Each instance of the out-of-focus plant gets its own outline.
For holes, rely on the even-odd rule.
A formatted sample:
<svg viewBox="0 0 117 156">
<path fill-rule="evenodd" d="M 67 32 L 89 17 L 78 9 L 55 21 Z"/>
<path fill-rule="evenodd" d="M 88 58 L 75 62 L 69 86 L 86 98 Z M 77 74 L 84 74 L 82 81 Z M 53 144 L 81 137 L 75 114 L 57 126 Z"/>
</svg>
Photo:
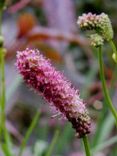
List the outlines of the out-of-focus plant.
<svg viewBox="0 0 117 156">
<path fill-rule="evenodd" d="M 0 92 L 0 141 L 1 143 L 2 141 L 3 140 L 5 141 L 2 143 L 1 144 L 1 146 L 5 155 L 7 155 L 11 156 L 12 154 L 11 148 L 9 147 L 11 147 L 11 143 L 10 140 L 9 135 L 6 128 L 6 121 L 5 110 L 6 98 L 5 83 L 5 64 L 4 59 L 5 61 L 5 55 L 6 49 L 4 47 L 4 39 L 2 35 L 2 29 L 1 31 L 2 21 L 2 15 L 5 5 L 5 0 L 2 0 L 0 3 L 0 87 L 1 85 Z"/>
<path fill-rule="evenodd" d="M 8 132 L 6 126 L 6 117 L 5 110 L 6 98 L 5 81 L 5 55 L 6 49 L 4 47 L 4 39 L 2 35 L 2 29 L 1 31 L 2 21 L 2 15 L 4 10 L 5 4 L 5 0 L 2 0 L 0 3 L 0 144 L 3 152 L 5 156 L 13 156 L 12 143 Z M 20 153 L 19 151 L 19 156 L 21 156 L 23 152 L 23 150 L 31 133 L 34 128 L 34 127 L 38 120 L 39 112 L 38 110 L 28 130 L 21 146 Z"/>
</svg>

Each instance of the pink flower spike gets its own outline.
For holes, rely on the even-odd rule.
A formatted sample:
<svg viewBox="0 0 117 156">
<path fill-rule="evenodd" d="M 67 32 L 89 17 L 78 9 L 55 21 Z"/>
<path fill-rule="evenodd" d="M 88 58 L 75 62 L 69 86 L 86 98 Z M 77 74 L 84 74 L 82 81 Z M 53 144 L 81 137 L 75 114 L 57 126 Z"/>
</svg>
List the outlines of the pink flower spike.
<svg viewBox="0 0 117 156">
<path fill-rule="evenodd" d="M 51 65 L 50 61 L 43 56 L 38 50 L 32 50 L 27 48 L 26 50 L 17 52 L 17 59 L 16 64 L 17 68 L 27 84 L 31 87 L 33 88 L 47 100 L 51 105 L 55 107 L 57 111 L 58 111 L 64 116 L 71 122 L 73 127 L 76 131 L 78 137 L 80 138 L 89 133 L 90 131 L 90 127 L 91 123 L 90 122 L 90 118 L 86 109 L 85 104 L 82 99 L 80 99 L 79 95 L 79 91 L 74 89 L 71 85 L 71 84 L 63 75 L 63 74 L 58 71 Z"/>
</svg>

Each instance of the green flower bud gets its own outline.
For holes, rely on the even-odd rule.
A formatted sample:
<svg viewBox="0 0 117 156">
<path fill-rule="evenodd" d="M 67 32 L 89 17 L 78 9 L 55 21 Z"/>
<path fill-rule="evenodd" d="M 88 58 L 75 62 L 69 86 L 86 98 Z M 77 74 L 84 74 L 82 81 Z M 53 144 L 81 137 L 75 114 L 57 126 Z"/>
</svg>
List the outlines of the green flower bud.
<svg viewBox="0 0 117 156">
<path fill-rule="evenodd" d="M 113 53 L 112 56 L 113 60 L 117 63 L 117 54 L 115 53 Z"/>
</svg>

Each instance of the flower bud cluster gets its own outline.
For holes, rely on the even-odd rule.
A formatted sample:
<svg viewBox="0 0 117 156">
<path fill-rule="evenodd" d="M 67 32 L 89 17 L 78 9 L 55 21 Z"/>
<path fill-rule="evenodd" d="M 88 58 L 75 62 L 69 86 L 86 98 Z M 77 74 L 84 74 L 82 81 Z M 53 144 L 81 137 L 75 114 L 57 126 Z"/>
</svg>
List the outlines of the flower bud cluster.
<svg viewBox="0 0 117 156">
<path fill-rule="evenodd" d="M 83 16 L 79 16 L 77 23 L 80 27 L 81 29 L 88 30 L 94 30 L 96 33 L 97 34 L 100 35 L 100 41 L 102 41 L 101 45 L 102 45 L 104 40 L 108 41 L 112 39 L 113 37 L 113 31 L 112 27 L 111 22 L 107 14 L 103 13 L 102 13 L 99 15 L 94 14 L 90 13 L 86 14 L 81 15 Z M 91 42 L 94 42 L 95 44 L 92 45 L 96 47 L 100 44 L 99 43 L 97 39 L 97 37 L 97 35 L 96 35 L 92 36 L 94 37 L 96 37 L 96 39 L 95 38 L 94 39 L 94 41 Z M 91 39 L 93 40 L 93 38 L 92 37 L 91 35 Z M 97 42 L 96 44 L 96 40 L 97 40 Z"/>
</svg>

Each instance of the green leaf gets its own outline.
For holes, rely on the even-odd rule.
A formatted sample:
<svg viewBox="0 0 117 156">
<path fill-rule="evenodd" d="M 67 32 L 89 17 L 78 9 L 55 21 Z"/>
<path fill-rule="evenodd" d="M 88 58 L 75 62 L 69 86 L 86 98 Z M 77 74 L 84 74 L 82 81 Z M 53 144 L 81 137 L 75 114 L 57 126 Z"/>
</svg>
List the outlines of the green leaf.
<svg viewBox="0 0 117 156">
<path fill-rule="evenodd" d="M 52 152 L 57 141 L 59 135 L 59 131 L 57 130 L 56 129 L 54 136 L 50 145 L 46 154 L 46 156 L 52 156 Z"/>
<path fill-rule="evenodd" d="M 114 119 L 111 113 L 110 112 L 104 121 L 102 117 L 101 116 L 99 124 L 97 126 L 97 130 L 95 136 L 94 134 L 93 145 L 92 143 L 93 147 L 99 146 L 97 145 L 99 144 L 106 140 L 110 134 L 114 126 Z M 106 114 L 103 112 L 102 112 L 102 113 Z"/>
<path fill-rule="evenodd" d="M 69 148 L 69 141 L 70 143 L 74 135 L 73 130 L 70 123 L 67 123 L 64 128 L 63 131 L 60 136 L 61 139 L 58 140 L 56 149 L 58 154 L 62 154 L 61 153 L 64 149 L 65 151 L 65 147 Z"/>
<path fill-rule="evenodd" d="M 38 110 L 37 113 L 36 113 L 32 122 L 28 130 L 27 131 L 25 136 L 22 142 L 18 156 L 21 156 L 25 147 L 28 140 L 35 126 L 36 125 L 40 115 L 40 113 Z"/>
<path fill-rule="evenodd" d="M 91 150 L 93 154 L 94 153 L 99 152 L 104 149 L 114 144 L 115 143 L 117 143 L 117 136 L 112 137 L 111 139 L 104 142 L 100 144 Z"/>
</svg>

